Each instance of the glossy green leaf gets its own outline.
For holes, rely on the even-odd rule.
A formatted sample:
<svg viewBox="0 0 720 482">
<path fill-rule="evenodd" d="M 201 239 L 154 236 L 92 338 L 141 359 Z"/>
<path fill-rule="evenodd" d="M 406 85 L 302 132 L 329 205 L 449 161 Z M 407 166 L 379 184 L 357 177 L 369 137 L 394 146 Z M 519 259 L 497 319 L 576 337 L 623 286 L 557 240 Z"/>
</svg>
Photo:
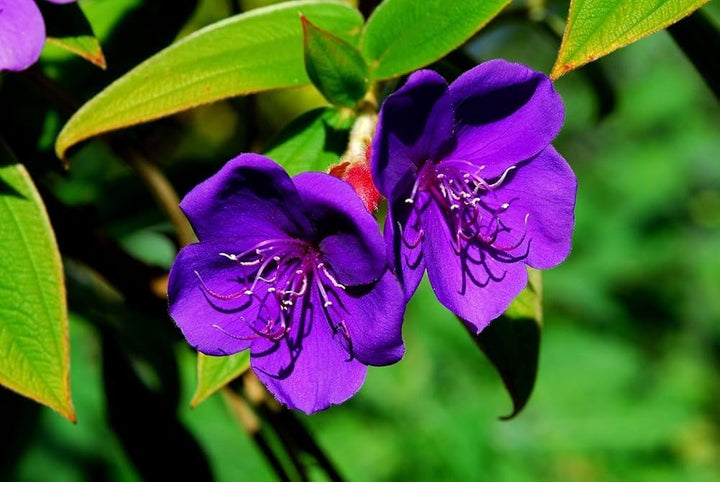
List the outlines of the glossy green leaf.
<svg viewBox="0 0 720 482">
<path fill-rule="evenodd" d="M 84 14 L 77 4 L 55 4 L 47 2 L 37 2 L 41 9 L 45 22 L 48 42 L 66 50 L 87 60 L 101 68 L 106 69 L 106 62 L 100 44 Z"/>
<path fill-rule="evenodd" d="M 434 62 L 461 45 L 499 13 L 510 0 L 422 0 L 384 0 L 369 18 L 362 35 L 360 44 L 361 50 L 370 67 L 372 76 L 377 79 L 385 79 L 401 75 Z"/>
<path fill-rule="evenodd" d="M 530 280 L 528 285 L 514 301 L 501 317 L 493 321 L 478 335 L 472 335 L 478 345 L 498 371 L 509 393 L 513 403 L 513 410 L 511 414 L 501 418 L 507 420 L 513 418 L 524 408 L 533 390 L 537 372 L 542 322 L 542 280 L 540 271 L 529 269 Z"/>
<path fill-rule="evenodd" d="M 205 400 L 211 395 L 224 386 L 245 372 L 250 368 L 250 351 L 246 350 L 233 355 L 220 357 L 208 356 L 198 352 L 197 364 L 198 384 L 195 393 L 190 403 L 191 407 L 195 407 Z"/>
<path fill-rule="evenodd" d="M 330 0 L 301 0 L 254 10 L 219 22 L 202 29 L 172 45 L 144 62 L 113 83 L 83 106 L 66 124 L 56 141 L 56 152 L 62 159 L 69 147 L 85 139 L 113 130 L 163 117 L 196 106 L 229 97 L 277 88 L 307 84 L 309 80 L 305 72 L 303 57 L 302 30 L 299 13 L 305 15 L 316 25 L 347 41 L 357 36 L 362 25 L 362 18 L 358 11 L 343 3 Z"/>
<path fill-rule="evenodd" d="M 350 129 L 353 119 L 352 113 L 345 111 L 339 111 L 333 108 L 319 108 L 306 113 L 299 117 L 283 130 L 270 144 L 264 153 L 269 157 L 284 166 L 289 174 L 293 175 L 306 171 L 325 171 L 333 164 L 338 163 L 342 154 L 346 148 Z"/>
<path fill-rule="evenodd" d="M 42 201 L 30 177 L 24 167 L 16 162 L 4 142 L 0 138 L 0 251 L 3 255 L 0 267 L 0 384 L 52 408 L 70 420 L 75 420 L 69 385 L 69 351 L 68 324 L 64 281 L 61 262 L 53 231 Z"/>
<path fill-rule="evenodd" d="M 551 77 L 555 79 L 572 70 L 666 27 L 688 15 L 709 0 L 572 0 L 558 57 L 552 70 Z"/>
<path fill-rule="evenodd" d="M 367 65 L 357 48 L 345 41 L 333 35 L 318 28 L 303 16 L 302 20 L 304 39 L 304 50 L 306 71 L 313 84 L 330 103 L 341 106 L 352 107 L 366 94 L 370 84 Z"/>
</svg>

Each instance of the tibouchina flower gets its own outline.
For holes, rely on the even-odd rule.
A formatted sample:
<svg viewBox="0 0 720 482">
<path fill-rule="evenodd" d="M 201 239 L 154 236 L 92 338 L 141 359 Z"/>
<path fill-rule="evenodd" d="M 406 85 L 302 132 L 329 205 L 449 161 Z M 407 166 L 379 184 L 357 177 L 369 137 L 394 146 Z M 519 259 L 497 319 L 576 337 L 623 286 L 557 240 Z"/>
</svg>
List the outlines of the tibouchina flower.
<svg viewBox="0 0 720 482">
<path fill-rule="evenodd" d="M 200 242 L 183 248 L 171 269 L 168 288 L 170 313 L 190 344 L 207 355 L 228 355 L 250 348 L 253 371 L 277 399 L 289 407 L 311 413 L 345 401 L 358 391 L 365 378 L 367 365 L 386 365 L 398 361 L 405 352 L 400 331 L 406 303 L 398 280 L 388 271 L 385 244 L 377 224 L 348 183 L 324 173 L 303 173 L 291 179 L 276 162 L 256 154 L 243 154 L 230 161 L 216 174 L 196 187 L 181 202 L 181 207 L 192 224 Z"/>
<path fill-rule="evenodd" d="M 4 70 L 19 71 L 25 70 L 37 61 L 44 45 L 46 34 L 43 18 L 35 0 L 0 0 L 0 72 Z M 53 3 L 60 4 L 72 3 L 76 0 L 46 0 Z"/>
<path fill-rule="evenodd" d="M 371 169 L 378 190 L 390 200 L 385 232 L 391 257 L 408 299 L 415 291 L 426 268 L 431 285 L 440 302 L 465 321 L 472 330 L 479 332 L 492 320 L 502 314 L 527 283 L 527 266 L 542 269 L 554 267 L 566 258 L 570 250 L 577 182 L 571 168 L 550 144 L 559 132 L 564 118 L 564 107 L 549 78 L 522 65 L 494 59 L 465 73 L 450 85 L 437 73 L 427 70 L 414 73 L 403 87 L 386 99 L 382 106 L 372 146 Z"/>
</svg>

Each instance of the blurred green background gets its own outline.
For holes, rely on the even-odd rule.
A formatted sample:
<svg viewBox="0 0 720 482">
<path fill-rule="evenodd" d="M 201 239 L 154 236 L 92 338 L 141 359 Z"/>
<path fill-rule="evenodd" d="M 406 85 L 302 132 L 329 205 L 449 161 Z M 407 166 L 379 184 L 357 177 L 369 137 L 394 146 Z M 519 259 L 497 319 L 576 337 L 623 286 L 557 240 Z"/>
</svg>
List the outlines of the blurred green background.
<svg viewBox="0 0 720 482">
<path fill-rule="evenodd" d="M 504 422 L 497 418 L 511 412 L 511 402 L 497 374 L 457 321 L 434 298 L 426 282 L 411 302 L 404 331 L 407 353 L 402 363 L 386 368 L 371 368 L 362 391 L 347 403 L 311 417 L 300 416 L 348 480 L 645 481 L 720 481 L 720 104 L 666 32 L 658 33 L 598 62 L 616 99 L 611 113 L 599 120 L 601 106 L 584 70 L 563 76 L 556 85 L 567 105 L 566 125 L 555 144 L 577 173 L 579 186 L 573 254 L 562 266 L 545 273 L 545 320 L 537 384 L 527 407 L 515 420 Z M 32 411 L 19 439 L 4 442 L 13 449 L 10 478 L 22 481 L 136 480 L 140 477 L 109 424 L 103 382 L 101 328 L 75 305 L 71 294 L 72 389 L 79 422 L 73 425 L 47 409 Z M 144 140 L 181 195 L 241 150 L 258 149 L 292 117 L 323 102 L 310 88 L 218 103 L 130 130 L 130 135 Z M 175 255 L 170 226 L 131 171 L 100 142 L 89 142 L 74 155 L 71 171 L 41 170 L 42 184 L 68 205 L 90 209 L 101 227 L 138 259 L 167 269 Z M 169 348 L 180 363 L 180 420 L 201 444 L 217 481 L 270 480 L 274 477 L 256 446 L 235 421 L 219 394 L 192 410 L 188 405 L 195 387 L 195 354 L 178 342 Z M 47 48 L 43 68 L 83 99 L 151 52 L 121 53 L 123 18 L 146 7 L 141 1 L 89 1 L 81 3 L 106 48 L 110 72 L 103 73 Z M 475 61 L 501 56 L 549 72 L 559 42 L 543 28 L 524 19 L 508 18 L 496 21 L 464 48 L 463 58 Z M 16 150 L 34 153 L 32 162 L 57 165 L 51 146 L 65 116 L 44 106 L 18 115 L 18 125 L 42 125 L 37 135 L 16 138 Z M 177 29 L 155 45 L 142 44 L 147 50 L 158 49 L 180 35 L 233 13 L 233 2 L 203 0 L 189 19 L 174 19 Z M 23 83 L 7 77 L 2 84 L 2 111 L 15 91 L 41 106 L 46 104 Z M 140 361 L 133 366 L 150 388 L 159 383 Z M 140 23 L 132 35 L 151 38 L 151 24 Z M 144 323 L 173 325 L 169 317 Z"/>
</svg>

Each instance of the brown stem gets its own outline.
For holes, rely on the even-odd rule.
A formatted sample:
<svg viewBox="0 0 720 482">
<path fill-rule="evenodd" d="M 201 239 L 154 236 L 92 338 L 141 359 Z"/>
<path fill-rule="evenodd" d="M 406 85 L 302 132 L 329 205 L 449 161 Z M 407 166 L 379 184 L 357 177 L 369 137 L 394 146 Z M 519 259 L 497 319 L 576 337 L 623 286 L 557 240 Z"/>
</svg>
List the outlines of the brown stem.
<svg viewBox="0 0 720 482">
<path fill-rule="evenodd" d="M 293 412 L 283 407 L 272 398 L 262 384 L 252 372 L 248 372 L 242 377 L 245 392 L 252 404 L 256 406 L 278 434 L 281 439 L 285 439 L 294 446 L 294 450 L 303 452 L 311 456 L 324 471 L 329 480 L 336 482 L 340 482 L 344 480 L 341 474 L 305 426 Z"/>
<path fill-rule="evenodd" d="M 183 246 L 195 242 L 195 236 L 188 222 L 179 208 L 179 198 L 173 187 L 157 165 L 152 163 L 137 149 L 132 147 L 126 136 L 122 136 L 120 141 L 112 139 L 108 136 L 100 138 L 108 143 L 114 152 L 128 164 L 137 174 L 151 193 L 159 207 L 163 210 L 175 228 L 178 245 Z M 35 66 L 22 75 L 33 84 L 65 115 L 71 115 L 80 108 L 80 103 L 71 96 L 56 82 L 45 75 L 39 67 Z"/>
<path fill-rule="evenodd" d="M 178 194 L 157 165 L 151 162 L 138 150 L 132 147 L 121 146 L 118 142 L 110 142 L 113 151 L 125 160 L 134 170 L 152 194 L 157 204 L 165 213 L 175 228 L 177 240 L 181 247 L 195 242 L 196 238 L 190 225 L 179 207 L 180 200 Z"/>
<path fill-rule="evenodd" d="M 289 482 L 291 480 L 280 460 L 274 452 L 261 431 L 261 426 L 260 422 L 246 401 L 241 397 L 237 395 L 230 389 L 226 387 L 221 392 L 227 405 L 236 419 L 250 436 L 263 454 L 280 480 Z"/>
</svg>

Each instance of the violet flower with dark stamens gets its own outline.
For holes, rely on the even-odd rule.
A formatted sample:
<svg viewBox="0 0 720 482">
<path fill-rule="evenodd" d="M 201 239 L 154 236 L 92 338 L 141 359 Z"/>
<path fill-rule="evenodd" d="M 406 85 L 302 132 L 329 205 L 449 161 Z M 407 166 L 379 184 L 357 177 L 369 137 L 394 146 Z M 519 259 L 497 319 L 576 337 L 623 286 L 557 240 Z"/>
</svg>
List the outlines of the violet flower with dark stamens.
<svg viewBox="0 0 720 482">
<path fill-rule="evenodd" d="M 44 45 L 46 36 L 44 20 L 35 0 L 0 0 L 0 72 L 4 70 L 17 71 L 25 70 L 37 61 Z M 77 0 L 46 0 L 53 3 L 60 4 L 72 3 Z"/>
<path fill-rule="evenodd" d="M 193 189 L 180 203 L 201 242 L 183 248 L 171 269 L 168 289 L 170 313 L 190 344 L 207 355 L 228 355 L 250 348 L 252 369 L 273 395 L 289 407 L 312 413 L 344 401 L 356 393 L 364 381 L 367 365 L 387 365 L 398 361 L 405 353 L 400 331 L 406 303 L 399 283 L 387 268 L 385 244 L 375 221 L 348 183 L 324 173 L 303 173 L 291 179 L 274 161 L 256 154 L 243 154 L 230 161 L 215 175 Z"/>
<path fill-rule="evenodd" d="M 570 250 L 577 182 L 571 168 L 550 144 L 559 132 L 564 119 L 564 107 L 549 78 L 522 65 L 494 59 L 465 73 L 450 85 L 437 73 L 427 70 L 414 73 L 403 87 L 386 99 L 382 106 L 372 146 L 371 168 L 378 190 L 389 199 L 389 206 L 385 232 L 393 265 L 409 300 L 427 268 L 429 280 L 440 302 L 465 321 L 472 330 L 479 332 L 492 320 L 502 314 L 527 284 L 527 266 L 542 269 L 554 267 L 566 258 Z"/>
</svg>

